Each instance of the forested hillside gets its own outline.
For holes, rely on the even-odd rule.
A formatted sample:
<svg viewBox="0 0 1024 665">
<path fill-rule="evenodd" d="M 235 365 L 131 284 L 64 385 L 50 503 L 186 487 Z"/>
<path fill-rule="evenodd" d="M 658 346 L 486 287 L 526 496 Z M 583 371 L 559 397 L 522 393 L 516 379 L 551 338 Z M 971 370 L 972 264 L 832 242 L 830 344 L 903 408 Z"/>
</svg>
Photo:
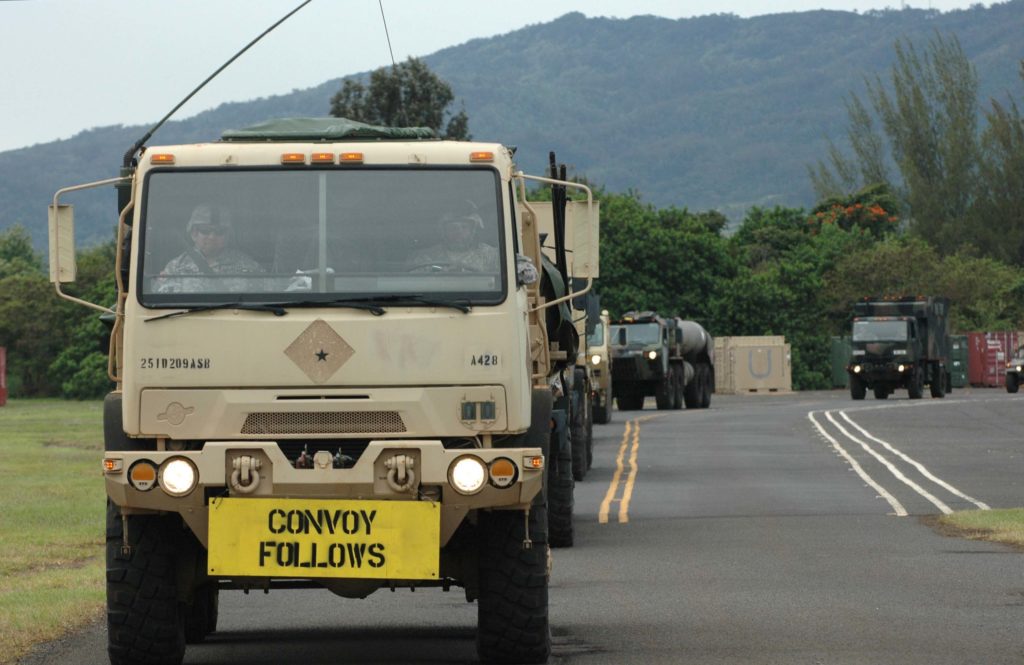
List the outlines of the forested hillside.
<svg viewBox="0 0 1024 665">
<path fill-rule="evenodd" d="M 815 203 L 806 168 L 825 155 L 829 136 L 841 145 L 846 127 L 844 97 L 850 92 L 862 93 L 864 76 L 885 75 L 893 59 L 893 44 L 898 37 L 924 42 L 936 32 L 955 35 L 978 72 L 982 101 L 1018 90 L 1017 71 L 1024 52 L 1024 0 L 947 13 L 911 9 L 861 14 L 827 11 L 783 14 L 745 19 L 725 14 L 677 21 L 649 16 L 617 21 L 574 14 L 497 37 L 474 40 L 424 58 L 464 102 L 474 137 L 516 145 L 524 169 L 540 171 L 551 148 L 579 174 L 614 191 L 635 191 L 653 205 L 721 210 L 735 222 L 753 205 L 810 207 Z M 29 229 L 38 248 L 45 242 L 45 205 L 57 187 L 115 176 L 124 152 L 147 128 L 117 126 L 91 129 L 66 140 L 0 153 L 0 230 L 19 223 Z M 150 144 L 217 139 L 223 129 L 240 127 L 273 117 L 326 115 L 331 95 L 341 87 L 340 78 L 313 88 L 222 107 L 164 126 Z M 80 244 L 110 239 L 114 225 L 113 192 L 107 191 L 75 196 Z"/>
</svg>

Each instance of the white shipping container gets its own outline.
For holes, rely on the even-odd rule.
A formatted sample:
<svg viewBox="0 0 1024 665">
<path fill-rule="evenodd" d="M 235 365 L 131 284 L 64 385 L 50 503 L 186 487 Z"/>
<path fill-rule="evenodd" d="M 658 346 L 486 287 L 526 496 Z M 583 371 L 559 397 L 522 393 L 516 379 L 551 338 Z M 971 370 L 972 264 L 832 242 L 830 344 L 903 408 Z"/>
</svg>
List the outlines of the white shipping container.
<svg viewBox="0 0 1024 665">
<path fill-rule="evenodd" d="M 715 339 L 715 360 L 716 392 L 720 394 L 774 394 L 792 391 L 791 358 L 790 344 L 786 344 L 783 336 L 752 336 L 748 337 L 723 337 Z"/>
</svg>

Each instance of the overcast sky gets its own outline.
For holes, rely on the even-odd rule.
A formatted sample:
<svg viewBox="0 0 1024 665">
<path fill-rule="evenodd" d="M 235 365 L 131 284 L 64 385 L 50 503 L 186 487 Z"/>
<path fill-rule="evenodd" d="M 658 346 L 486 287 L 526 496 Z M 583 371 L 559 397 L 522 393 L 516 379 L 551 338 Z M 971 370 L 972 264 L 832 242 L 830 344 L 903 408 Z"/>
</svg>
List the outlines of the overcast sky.
<svg viewBox="0 0 1024 665">
<path fill-rule="evenodd" d="M 0 151 L 68 137 L 84 129 L 106 125 L 154 123 L 221 64 L 300 2 L 296 0 L 0 0 Z M 175 119 L 189 117 L 227 101 L 242 101 L 315 86 L 329 79 L 376 68 L 391 62 L 378 0 L 315 0 L 252 48 L 179 111 Z M 819 9 L 862 11 L 900 6 L 900 0 L 619 0 L 518 0 L 510 3 L 473 0 L 381 0 L 396 61 L 423 55 L 476 38 L 503 34 L 531 24 L 548 22 L 572 10 L 591 16 L 624 17 L 649 13 L 673 19 L 719 13 L 748 16 Z M 947 11 L 977 4 L 963 0 L 906 0 L 906 6 Z"/>
</svg>

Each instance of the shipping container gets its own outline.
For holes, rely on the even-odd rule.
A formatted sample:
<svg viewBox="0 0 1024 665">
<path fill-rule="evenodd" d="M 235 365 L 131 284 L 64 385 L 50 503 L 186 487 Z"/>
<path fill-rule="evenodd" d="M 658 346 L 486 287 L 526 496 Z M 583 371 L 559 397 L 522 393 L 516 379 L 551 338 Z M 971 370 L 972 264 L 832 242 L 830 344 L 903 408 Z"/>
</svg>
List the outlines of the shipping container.
<svg viewBox="0 0 1024 665">
<path fill-rule="evenodd" d="M 715 360 L 716 392 L 720 394 L 755 394 L 791 392 L 792 388 L 790 344 L 786 344 L 783 336 L 752 336 L 748 337 L 715 337 Z"/>
<path fill-rule="evenodd" d="M 995 332 L 968 332 L 968 381 L 972 386 L 989 387 L 1005 387 L 1005 378 L 1006 362 L 1013 357 L 1018 347 L 1019 334 L 1015 331 L 999 331 Z"/>
<path fill-rule="evenodd" d="M 852 350 L 852 345 L 849 337 L 832 336 L 831 340 L 830 357 L 832 388 L 846 388 L 849 384 L 849 375 L 846 369 L 850 361 Z"/>
</svg>

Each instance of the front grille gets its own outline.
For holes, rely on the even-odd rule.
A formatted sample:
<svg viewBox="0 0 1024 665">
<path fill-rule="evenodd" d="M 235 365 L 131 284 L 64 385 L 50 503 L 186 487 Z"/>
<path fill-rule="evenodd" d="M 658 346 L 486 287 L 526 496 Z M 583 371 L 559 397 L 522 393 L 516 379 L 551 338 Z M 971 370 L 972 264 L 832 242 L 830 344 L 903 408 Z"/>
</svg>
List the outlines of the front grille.
<svg viewBox="0 0 1024 665">
<path fill-rule="evenodd" d="M 615 358 L 612 365 L 614 376 L 625 379 L 632 379 L 638 377 L 637 363 L 635 358 Z"/>
<path fill-rule="evenodd" d="M 407 430 L 399 413 L 394 411 L 345 411 L 317 412 L 266 412 L 249 414 L 241 430 L 241 434 L 356 434 L 401 433 Z"/>
</svg>

